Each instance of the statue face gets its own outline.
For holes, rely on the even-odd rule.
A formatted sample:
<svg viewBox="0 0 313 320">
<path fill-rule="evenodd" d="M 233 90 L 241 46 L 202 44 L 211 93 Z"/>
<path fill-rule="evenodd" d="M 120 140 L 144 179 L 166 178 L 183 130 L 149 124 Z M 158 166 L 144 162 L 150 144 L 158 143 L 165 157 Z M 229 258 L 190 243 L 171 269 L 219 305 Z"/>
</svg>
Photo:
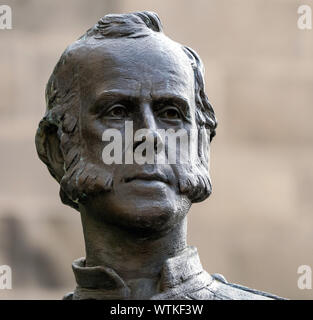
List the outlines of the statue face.
<svg viewBox="0 0 313 320">
<path fill-rule="evenodd" d="M 188 132 L 196 129 L 195 115 L 194 74 L 188 58 L 177 44 L 160 34 L 138 39 L 118 39 L 93 42 L 93 50 L 82 51 L 79 66 L 79 79 L 81 106 L 80 113 L 81 147 L 81 156 L 94 172 L 104 172 L 112 176 L 112 187 L 110 192 L 97 192 L 87 197 L 81 205 L 86 212 L 99 219 L 128 228 L 156 231 L 169 229 L 184 217 L 190 208 L 191 203 L 187 196 L 182 193 L 179 184 L 191 174 L 192 168 L 179 164 L 116 164 L 104 164 L 102 157 L 103 148 L 109 143 L 102 141 L 103 132 L 108 129 L 118 129 L 123 135 L 123 151 L 125 151 L 125 121 L 132 121 L 134 134 L 138 129 L 149 129 L 153 131 L 160 129 L 184 129 Z"/>
</svg>

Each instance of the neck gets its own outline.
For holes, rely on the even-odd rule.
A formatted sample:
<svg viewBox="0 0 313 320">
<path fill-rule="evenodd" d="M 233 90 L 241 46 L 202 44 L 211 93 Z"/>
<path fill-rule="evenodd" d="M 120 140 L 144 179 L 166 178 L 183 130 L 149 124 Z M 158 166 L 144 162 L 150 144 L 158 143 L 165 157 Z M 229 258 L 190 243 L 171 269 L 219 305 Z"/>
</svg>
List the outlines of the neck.
<svg viewBox="0 0 313 320">
<path fill-rule="evenodd" d="M 145 237 L 139 236 L 133 231 L 126 230 L 110 224 L 96 220 L 83 210 L 81 210 L 81 217 L 83 226 L 86 252 L 86 266 L 105 266 L 111 268 L 119 274 L 128 284 L 133 283 L 140 279 L 145 279 L 145 283 L 149 278 L 154 284 L 158 280 L 165 260 L 176 255 L 187 247 L 186 236 L 187 222 L 186 217 L 169 231 L 157 237 Z"/>
</svg>

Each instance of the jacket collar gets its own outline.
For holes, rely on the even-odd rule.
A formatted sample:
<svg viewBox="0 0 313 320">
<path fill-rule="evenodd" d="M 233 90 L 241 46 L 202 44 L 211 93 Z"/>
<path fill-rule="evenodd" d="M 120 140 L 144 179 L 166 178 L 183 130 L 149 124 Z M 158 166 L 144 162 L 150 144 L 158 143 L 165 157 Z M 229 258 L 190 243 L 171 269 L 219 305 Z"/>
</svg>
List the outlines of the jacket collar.
<svg viewBox="0 0 313 320">
<path fill-rule="evenodd" d="M 177 255 L 166 260 L 162 269 L 159 282 L 159 288 L 160 292 L 151 299 L 162 299 L 163 297 L 167 299 L 178 294 L 183 290 L 197 290 L 211 282 L 212 278 L 203 269 L 196 248 L 191 245 Z M 72 297 L 74 300 L 79 299 L 130 299 L 131 295 L 130 289 L 121 277 L 111 268 L 103 266 L 86 267 L 85 258 L 81 258 L 74 261 L 72 265 L 73 271 L 76 279 L 77 285 Z"/>
</svg>

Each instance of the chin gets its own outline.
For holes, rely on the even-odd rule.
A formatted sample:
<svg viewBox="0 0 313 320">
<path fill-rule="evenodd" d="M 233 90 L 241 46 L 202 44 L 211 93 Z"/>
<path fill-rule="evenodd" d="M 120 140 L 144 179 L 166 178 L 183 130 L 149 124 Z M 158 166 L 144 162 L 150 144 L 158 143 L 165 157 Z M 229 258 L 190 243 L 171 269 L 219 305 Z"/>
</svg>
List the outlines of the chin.
<svg viewBox="0 0 313 320">
<path fill-rule="evenodd" d="M 138 197 L 121 197 L 113 191 L 105 194 L 95 196 L 89 203 L 84 205 L 87 215 L 91 215 L 99 221 L 111 224 L 117 227 L 122 228 L 138 235 L 155 237 L 163 235 L 174 228 L 178 223 L 182 221 L 190 208 L 191 203 L 185 196 L 168 193 L 166 197 L 157 197 L 151 198 L 136 196 Z"/>
</svg>

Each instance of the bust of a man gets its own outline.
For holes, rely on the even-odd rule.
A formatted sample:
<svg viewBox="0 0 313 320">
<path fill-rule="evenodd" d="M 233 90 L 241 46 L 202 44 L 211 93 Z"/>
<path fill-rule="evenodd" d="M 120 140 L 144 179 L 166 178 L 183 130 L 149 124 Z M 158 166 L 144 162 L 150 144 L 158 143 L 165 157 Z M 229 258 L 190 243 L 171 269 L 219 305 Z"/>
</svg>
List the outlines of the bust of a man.
<svg viewBox="0 0 313 320">
<path fill-rule="evenodd" d="M 67 295 L 64 299 L 265 299 L 278 297 L 237 285 L 229 283 L 219 274 L 211 275 L 202 269 L 196 248 L 186 245 L 187 215 L 192 203 L 205 200 L 212 192 L 209 171 L 209 146 L 214 136 L 217 123 L 213 109 L 204 91 L 204 72 L 200 58 L 193 50 L 177 43 L 165 36 L 158 15 L 150 12 L 135 13 L 107 15 L 64 51 L 51 76 L 46 87 L 47 108 L 36 135 L 36 146 L 40 158 L 60 185 L 60 196 L 63 203 L 80 211 L 84 234 L 86 257 L 73 261 L 73 269 L 77 283 L 75 291 Z"/>
</svg>

